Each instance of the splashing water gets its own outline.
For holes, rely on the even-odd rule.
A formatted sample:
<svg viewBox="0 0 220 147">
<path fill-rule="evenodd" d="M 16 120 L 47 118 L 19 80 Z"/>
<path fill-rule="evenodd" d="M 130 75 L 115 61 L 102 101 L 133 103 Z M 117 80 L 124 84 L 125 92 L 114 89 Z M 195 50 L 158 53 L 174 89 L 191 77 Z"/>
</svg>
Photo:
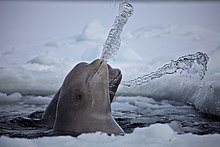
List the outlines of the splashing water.
<svg viewBox="0 0 220 147">
<path fill-rule="evenodd" d="M 207 65 L 209 58 L 205 53 L 198 52 L 195 54 L 191 54 L 184 56 L 180 57 L 175 61 L 172 60 L 170 63 L 166 64 L 154 72 L 152 72 L 141 77 L 136 77 L 138 78 L 128 81 L 123 81 L 121 84 L 124 86 L 128 86 L 128 87 L 136 85 L 141 85 L 145 83 L 147 83 L 156 78 L 159 78 L 164 75 L 169 74 L 173 74 L 179 71 L 181 72 L 185 70 L 189 70 L 193 68 L 195 71 L 195 73 L 199 73 L 201 80 L 203 79 L 207 70 Z"/>
<path fill-rule="evenodd" d="M 107 60 L 117 53 L 118 50 L 120 46 L 121 41 L 120 39 L 120 35 L 124 26 L 126 23 L 128 19 L 133 13 L 133 6 L 127 2 L 123 2 L 119 4 L 119 15 L 117 16 L 116 17 L 115 21 L 109 33 L 106 41 L 105 42 L 101 56 L 101 59 Z"/>
</svg>

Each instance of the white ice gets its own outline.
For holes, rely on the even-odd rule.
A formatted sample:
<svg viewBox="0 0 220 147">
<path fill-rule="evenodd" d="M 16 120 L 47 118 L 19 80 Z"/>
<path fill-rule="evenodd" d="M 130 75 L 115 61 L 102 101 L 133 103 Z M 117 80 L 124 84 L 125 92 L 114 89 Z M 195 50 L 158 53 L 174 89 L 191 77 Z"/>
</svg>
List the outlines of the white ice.
<svg viewBox="0 0 220 147">
<path fill-rule="evenodd" d="M 136 128 L 132 134 L 127 134 L 124 136 L 109 136 L 105 134 L 97 132 L 98 133 L 83 134 L 76 138 L 68 136 L 50 137 L 46 137 L 35 139 L 29 140 L 31 139 L 22 139 L 14 138 L 14 139 L 6 137 L 1 137 L 0 140 L 1 146 L 8 147 L 14 147 L 12 146 L 21 147 L 27 146 L 32 147 L 38 147 L 42 146 L 46 147 L 61 146 L 67 147 L 78 146 L 90 147 L 91 146 L 104 147 L 102 146 L 109 147 L 113 146 L 118 147 L 124 146 L 131 147 L 135 146 L 136 147 L 150 146 L 148 147 L 176 147 L 174 146 L 183 147 L 193 146 L 196 147 L 205 147 L 209 146 L 214 147 L 218 147 L 220 142 L 218 134 L 201 136 L 190 134 L 177 135 L 170 127 L 169 125 L 163 124 L 154 124 L 149 127 L 143 128 Z"/>
</svg>

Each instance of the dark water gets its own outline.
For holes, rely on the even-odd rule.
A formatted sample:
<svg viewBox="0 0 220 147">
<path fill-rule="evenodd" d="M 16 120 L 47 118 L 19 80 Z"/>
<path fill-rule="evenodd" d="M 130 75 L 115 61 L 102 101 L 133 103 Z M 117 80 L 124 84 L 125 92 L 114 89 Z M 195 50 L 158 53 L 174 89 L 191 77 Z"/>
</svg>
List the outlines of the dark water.
<svg viewBox="0 0 220 147">
<path fill-rule="evenodd" d="M 133 100 L 133 97 L 129 98 L 124 98 L 127 100 L 121 100 L 122 104 L 127 102 L 131 105 L 138 108 L 134 111 L 124 111 L 116 110 L 112 112 L 117 121 L 125 131 L 127 133 L 131 133 L 137 127 L 146 127 L 152 124 L 159 123 L 163 123 L 161 124 L 167 123 L 177 132 L 181 134 L 186 133 L 191 133 L 200 135 L 209 134 L 220 133 L 220 117 L 215 116 L 207 114 L 201 113 L 191 106 L 188 106 L 178 102 L 170 101 L 166 100 L 162 101 L 155 101 L 146 97 L 143 101 L 143 97 Z"/>
<path fill-rule="evenodd" d="M 173 129 L 179 133 L 192 133 L 200 135 L 207 134 L 220 133 L 220 118 L 218 117 L 205 114 L 199 112 L 190 106 L 183 105 L 183 104 L 171 101 L 162 101 L 158 102 L 148 98 L 140 97 L 142 98 L 128 97 L 119 97 L 113 104 L 113 115 L 116 120 L 126 133 L 132 133 L 133 130 L 138 127 L 145 127 L 157 123 L 169 123 Z M 47 105 L 43 104 L 26 104 L 22 103 L 10 104 L 1 104 L 0 111 L 0 136 L 4 135 L 4 136 L 24 138 L 36 138 L 46 136 L 53 136 L 52 130 L 45 128 L 40 119 Z M 135 109 L 124 108 L 124 110 L 120 109 L 126 106 L 125 105 Z M 122 107 L 116 107 L 114 106 L 120 103 Z"/>
</svg>

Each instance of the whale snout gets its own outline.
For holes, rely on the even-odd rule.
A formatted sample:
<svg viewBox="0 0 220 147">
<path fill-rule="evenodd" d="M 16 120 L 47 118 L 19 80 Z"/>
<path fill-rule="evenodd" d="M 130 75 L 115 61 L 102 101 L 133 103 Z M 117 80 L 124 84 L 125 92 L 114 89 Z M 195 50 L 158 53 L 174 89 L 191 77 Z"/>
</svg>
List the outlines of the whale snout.
<svg viewBox="0 0 220 147">
<path fill-rule="evenodd" d="M 94 60 L 94 61 L 90 63 L 90 66 L 100 67 L 101 66 L 107 66 L 107 62 L 105 60 L 101 59 L 98 59 Z"/>
</svg>

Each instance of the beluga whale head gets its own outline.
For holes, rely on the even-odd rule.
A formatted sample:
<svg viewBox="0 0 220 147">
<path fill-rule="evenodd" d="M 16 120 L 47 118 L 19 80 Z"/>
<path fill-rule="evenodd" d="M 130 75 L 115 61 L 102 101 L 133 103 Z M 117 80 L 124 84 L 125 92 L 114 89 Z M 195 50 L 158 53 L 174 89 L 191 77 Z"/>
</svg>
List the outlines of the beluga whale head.
<svg viewBox="0 0 220 147">
<path fill-rule="evenodd" d="M 121 73 L 119 69 L 115 69 L 108 65 L 106 61 L 101 59 L 98 59 L 89 64 L 87 63 L 80 63 L 73 68 L 66 77 L 59 91 L 59 96 L 56 109 L 56 116 L 54 125 L 53 129 L 55 133 L 63 135 L 70 135 L 75 136 L 79 135 L 83 133 L 102 132 L 109 134 L 123 134 L 124 132 L 116 122 L 112 116 L 111 111 L 111 102 L 114 96 L 122 77 Z"/>
</svg>

